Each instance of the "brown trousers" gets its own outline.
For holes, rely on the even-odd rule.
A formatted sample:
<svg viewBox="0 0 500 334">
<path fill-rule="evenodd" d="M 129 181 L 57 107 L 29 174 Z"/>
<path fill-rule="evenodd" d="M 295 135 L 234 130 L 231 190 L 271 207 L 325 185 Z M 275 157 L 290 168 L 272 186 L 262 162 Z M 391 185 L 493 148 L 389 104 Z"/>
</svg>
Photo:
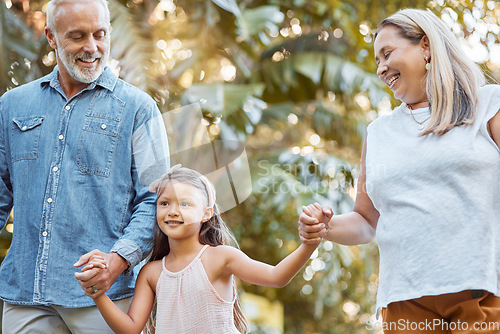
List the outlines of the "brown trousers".
<svg viewBox="0 0 500 334">
<path fill-rule="evenodd" d="M 481 290 L 467 290 L 456 293 L 433 296 L 426 296 L 416 299 L 391 303 L 386 308 L 382 309 L 382 314 L 384 334 L 500 334 L 500 298 L 488 292 Z"/>
</svg>

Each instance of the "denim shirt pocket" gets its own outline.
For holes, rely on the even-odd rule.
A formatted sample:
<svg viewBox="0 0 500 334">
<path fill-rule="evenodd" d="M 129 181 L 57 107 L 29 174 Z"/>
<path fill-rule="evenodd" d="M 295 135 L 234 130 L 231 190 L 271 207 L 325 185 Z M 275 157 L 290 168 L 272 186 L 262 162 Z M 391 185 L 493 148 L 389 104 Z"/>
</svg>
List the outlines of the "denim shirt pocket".
<svg viewBox="0 0 500 334">
<path fill-rule="evenodd" d="M 113 159 L 114 152 L 117 144 L 120 122 L 125 103 L 111 95 L 107 95 L 102 102 L 103 97 L 94 99 L 91 104 L 90 109 L 85 116 L 84 125 L 80 138 L 79 145 L 79 152 L 77 158 L 77 164 L 81 172 L 100 176 L 104 177 L 108 177 Z"/>
<path fill-rule="evenodd" d="M 12 162 L 20 160 L 33 160 L 37 159 L 38 153 L 38 144 L 41 131 L 41 125 L 44 119 L 44 116 L 29 116 L 31 117 L 15 118 L 12 119 L 13 123 L 11 135 L 11 143 L 16 146 L 11 151 Z"/>
</svg>

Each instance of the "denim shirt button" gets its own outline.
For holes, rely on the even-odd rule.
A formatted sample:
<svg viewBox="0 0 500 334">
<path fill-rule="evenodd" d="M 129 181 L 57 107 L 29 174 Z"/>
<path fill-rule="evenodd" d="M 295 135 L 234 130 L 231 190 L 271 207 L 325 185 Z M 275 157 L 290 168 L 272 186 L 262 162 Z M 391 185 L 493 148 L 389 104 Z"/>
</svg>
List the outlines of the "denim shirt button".
<svg viewBox="0 0 500 334">
<path fill-rule="evenodd" d="M 105 125 L 107 124 L 102 124 L 101 127 L 104 131 L 105 130 L 107 126 Z"/>
<path fill-rule="evenodd" d="M 45 230 L 42 234 L 43 237 L 46 237 L 48 234 Z"/>
<path fill-rule="evenodd" d="M 52 170 L 54 171 L 52 172 L 57 172 L 58 171 L 58 167 L 56 166 L 55 167 L 54 166 Z"/>
<path fill-rule="evenodd" d="M 22 127 L 22 129 L 23 131 L 27 129 L 27 126 L 26 125 Z"/>
<path fill-rule="evenodd" d="M 47 201 L 48 203 L 52 203 L 53 201 L 53 199 L 52 198 L 48 198 Z"/>
<path fill-rule="evenodd" d="M 64 139 L 64 136 L 63 135 L 59 135 L 58 138 L 60 140 Z"/>
<path fill-rule="evenodd" d="M 70 110 L 71 108 L 68 104 L 65 108 L 66 110 Z"/>
</svg>

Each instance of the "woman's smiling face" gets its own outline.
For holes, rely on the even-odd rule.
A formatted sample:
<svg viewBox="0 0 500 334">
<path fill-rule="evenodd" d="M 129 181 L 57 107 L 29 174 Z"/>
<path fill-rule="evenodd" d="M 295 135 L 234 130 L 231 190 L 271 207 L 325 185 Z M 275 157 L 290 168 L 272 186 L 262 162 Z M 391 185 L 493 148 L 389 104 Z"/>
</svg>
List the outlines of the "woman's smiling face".
<svg viewBox="0 0 500 334">
<path fill-rule="evenodd" d="M 377 74 L 382 82 L 384 82 L 393 92 L 395 97 L 415 109 L 428 106 L 428 101 L 426 93 L 426 87 L 427 71 L 425 67 L 426 61 L 430 54 L 428 44 L 428 39 L 424 36 L 419 43 L 413 45 L 409 39 L 402 37 L 399 28 L 389 25 L 380 30 L 375 40 L 374 45 L 375 59 L 378 65 Z"/>
</svg>

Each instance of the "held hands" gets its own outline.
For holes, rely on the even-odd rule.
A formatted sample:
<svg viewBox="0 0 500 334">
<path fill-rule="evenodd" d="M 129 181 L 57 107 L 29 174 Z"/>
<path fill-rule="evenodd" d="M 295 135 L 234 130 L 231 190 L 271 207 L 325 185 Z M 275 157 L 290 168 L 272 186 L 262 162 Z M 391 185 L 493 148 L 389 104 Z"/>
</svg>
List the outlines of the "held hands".
<svg viewBox="0 0 500 334">
<path fill-rule="evenodd" d="M 303 207 L 303 212 L 299 218 L 299 232 L 300 238 L 303 244 L 318 244 L 328 231 L 330 219 L 333 215 L 333 210 L 327 206 L 323 207 L 317 203 L 315 203 Z"/>
<path fill-rule="evenodd" d="M 82 256 L 73 266 L 78 267 L 85 265 L 80 272 L 75 273 L 76 278 L 84 291 L 86 295 L 94 299 L 102 295 L 108 290 L 118 277 L 127 267 L 126 261 L 116 253 L 105 253 L 96 249 Z"/>
<path fill-rule="evenodd" d="M 92 255 L 87 264 L 82 268 L 81 272 L 84 272 L 93 268 L 107 269 L 107 265 L 106 260 L 102 257 L 98 255 Z"/>
</svg>

